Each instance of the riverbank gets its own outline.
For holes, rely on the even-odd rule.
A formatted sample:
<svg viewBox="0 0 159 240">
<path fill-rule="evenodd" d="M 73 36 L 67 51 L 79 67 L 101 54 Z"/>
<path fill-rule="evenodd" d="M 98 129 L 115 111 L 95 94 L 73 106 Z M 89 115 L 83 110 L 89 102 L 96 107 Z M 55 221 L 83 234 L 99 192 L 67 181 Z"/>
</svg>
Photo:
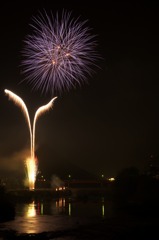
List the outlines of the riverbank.
<svg viewBox="0 0 159 240">
<path fill-rule="evenodd" d="M 80 223 L 77 223 L 77 227 L 70 229 L 60 231 L 56 231 L 44 232 L 36 234 L 19 234 L 14 231 L 8 230 L 4 231 L 0 231 L 0 240 L 27 240 L 31 239 L 48 240 L 54 239 L 59 240 L 90 240 L 88 239 L 95 240 L 93 239 L 100 240 L 104 239 L 109 240 L 132 240 L 136 239 L 153 240 L 157 239 L 158 233 L 159 223 L 158 218 L 150 217 L 121 216 L 116 218 L 106 219 L 101 220 L 97 223 L 84 225 L 80 225 Z"/>
</svg>

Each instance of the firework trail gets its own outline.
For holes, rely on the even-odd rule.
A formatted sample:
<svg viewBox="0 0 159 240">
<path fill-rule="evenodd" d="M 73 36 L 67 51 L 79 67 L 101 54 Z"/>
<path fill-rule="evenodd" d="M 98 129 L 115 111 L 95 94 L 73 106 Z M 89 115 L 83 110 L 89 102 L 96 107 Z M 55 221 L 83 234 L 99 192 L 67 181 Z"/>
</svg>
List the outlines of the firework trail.
<svg viewBox="0 0 159 240">
<path fill-rule="evenodd" d="M 60 19 L 58 12 L 57 12 L 55 18 L 52 13 L 50 18 L 46 12 L 44 12 L 44 16 L 41 12 L 38 17 L 33 17 L 33 23 L 31 25 L 33 33 L 27 36 L 24 41 L 24 47 L 22 51 L 23 59 L 21 64 L 22 72 L 25 76 L 24 80 L 27 80 L 33 89 L 39 89 L 46 93 L 51 91 L 52 95 L 56 92 L 60 93 L 64 90 L 68 90 L 73 87 L 79 86 L 86 81 L 88 75 L 95 70 L 92 69 L 96 67 L 95 60 L 99 58 L 98 54 L 96 52 L 95 48 L 97 44 L 95 39 L 95 35 L 90 35 L 91 29 L 86 26 L 87 21 L 79 21 L 79 18 L 75 19 L 71 17 L 71 13 L 63 11 Z"/>
<path fill-rule="evenodd" d="M 47 111 L 49 111 L 53 106 L 53 104 L 54 100 L 58 97 L 54 97 L 49 103 L 45 105 L 38 108 L 35 114 L 33 124 L 33 152 L 34 155 L 35 150 L 35 131 L 36 123 L 39 117 Z M 35 156 L 33 155 L 33 159 Z"/>
<path fill-rule="evenodd" d="M 26 163 L 27 172 L 29 185 L 29 189 L 32 190 L 35 188 L 35 182 L 37 174 L 38 166 L 38 161 L 36 157 L 35 156 L 35 132 L 36 122 L 39 117 L 44 113 L 50 109 L 53 105 L 54 100 L 58 97 L 55 97 L 47 104 L 43 106 L 39 107 L 35 114 L 33 124 L 33 133 L 32 135 L 32 131 L 29 114 L 26 106 L 23 100 L 18 96 L 12 92 L 6 89 L 4 90 L 6 94 L 7 95 L 8 95 L 11 100 L 21 108 L 27 120 L 29 128 L 30 133 L 31 149 L 31 155 L 30 157 L 26 159 L 25 163 Z"/>
<path fill-rule="evenodd" d="M 11 100 L 17 105 L 20 107 L 25 117 L 28 124 L 30 134 L 30 138 L 31 152 L 31 157 L 32 155 L 33 150 L 32 147 L 32 133 L 30 119 L 28 111 L 26 106 L 23 100 L 18 96 L 9 90 L 5 89 L 4 91 L 9 98 Z"/>
</svg>

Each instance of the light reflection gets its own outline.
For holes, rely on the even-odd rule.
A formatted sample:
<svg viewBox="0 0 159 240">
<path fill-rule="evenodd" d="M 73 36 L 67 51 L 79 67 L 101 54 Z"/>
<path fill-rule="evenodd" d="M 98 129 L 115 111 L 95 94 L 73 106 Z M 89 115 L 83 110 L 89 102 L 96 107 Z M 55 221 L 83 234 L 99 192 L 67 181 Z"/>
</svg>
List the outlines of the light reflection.
<svg viewBox="0 0 159 240">
<path fill-rule="evenodd" d="M 60 198 L 54 202 L 53 200 L 52 205 L 52 214 L 59 213 L 67 213 L 68 216 L 71 216 L 72 214 L 72 202 L 70 200 L 66 201 L 66 199 L 61 197 L 62 198 Z M 35 203 L 34 200 L 32 203 L 28 204 L 26 209 L 25 210 L 25 216 L 29 218 L 35 217 L 39 215 L 44 215 L 44 206 L 43 202 L 39 202 Z M 103 196 L 101 199 L 100 209 L 101 207 L 101 216 L 104 217 L 105 217 L 105 200 Z"/>
<path fill-rule="evenodd" d="M 106 216 L 105 215 L 105 211 L 104 202 L 102 205 L 102 217 Z"/>
<path fill-rule="evenodd" d="M 36 215 L 43 215 L 43 203 L 38 202 L 37 205 Z"/>
<path fill-rule="evenodd" d="M 102 197 L 102 217 L 106 216 L 105 215 L 105 210 L 104 201 L 104 197 Z"/>
<path fill-rule="evenodd" d="M 53 199 L 50 201 L 43 201 L 45 200 L 39 201 L 33 201 L 30 203 L 24 203 L 26 204 L 19 203 L 16 209 L 16 219 L 10 223 L 8 223 L 7 229 L 11 228 L 17 231 L 27 233 L 38 233 L 46 230 L 51 231 L 55 229 L 60 227 L 61 229 L 71 222 L 76 224 L 74 217 L 78 219 L 85 219 L 84 222 L 87 218 L 93 217 L 107 218 L 112 215 L 112 209 L 110 204 L 105 197 L 99 198 L 99 201 L 92 202 L 90 201 L 86 202 L 80 201 L 75 201 L 70 198 L 63 198 Z M 68 220 L 66 222 L 66 215 Z M 55 216 L 59 216 L 58 218 Z"/>
<path fill-rule="evenodd" d="M 26 211 L 26 216 L 29 217 L 35 217 L 36 216 L 36 212 L 34 200 L 32 203 L 28 204 L 28 207 Z"/>
<path fill-rule="evenodd" d="M 65 198 L 59 198 L 56 202 L 56 206 L 57 208 L 61 208 L 65 207 Z"/>
<path fill-rule="evenodd" d="M 43 215 L 44 213 L 43 204 L 42 202 L 38 202 L 37 205 L 34 200 L 33 202 L 28 204 L 25 208 L 24 212 L 25 216 L 29 218 L 30 217 L 34 217 L 38 215 Z"/>
<path fill-rule="evenodd" d="M 43 203 L 41 203 L 41 209 L 40 214 L 43 215 L 44 214 L 43 209 Z"/>
<path fill-rule="evenodd" d="M 69 216 L 71 216 L 71 202 L 69 202 Z"/>
<path fill-rule="evenodd" d="M 57 208 L 59 212 L 65 212 L 65 198 L 59 198 L 56 202 L 56 208 Z"/>
</svg>

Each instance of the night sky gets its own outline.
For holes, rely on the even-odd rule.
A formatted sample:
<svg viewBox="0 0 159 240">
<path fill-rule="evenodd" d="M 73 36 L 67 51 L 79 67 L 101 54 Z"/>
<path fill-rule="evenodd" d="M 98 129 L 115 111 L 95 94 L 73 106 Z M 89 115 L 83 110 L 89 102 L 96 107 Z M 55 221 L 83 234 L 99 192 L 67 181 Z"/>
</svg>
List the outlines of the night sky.
<svg viewBox="0 0 159 240">
<path fill-rule="evenodd" d="M 25 82 L 20 83 L 24 77 L 21 73 L 20 64 L 24 38 L 31 33 L 29 25 L 33 16 L 37 15 L 39 10 L 51 11 L 55 13 L 64 9 L 72 11 L 72 16 L 76 17 L 81 16 L 82 21 L 88 19 L 88 26 L 92 28 L 92 33 L 97 35 L 98 44 L 97 49 L 102 59 L 97 62 L 99 67 L 93 75 L 88 78 L 88 84 L 84 84 L 80 87 L 61 94 L 55 102 L 53 109 L 39 118 L 36 130 L 36 153 L 39 160 L 39 168 L 46 175 L 56 174 L 63 175 L 72 174 L 76 178 L 73 169 L 99 175 L 103 174 L 108 177 L 114 176 L 124 168 L 134 166 L 142 170 L 147 167 L 150 157 L 159 158 L 159 14 L 159 5 L 154 1 L 141 4 L 137 1 L 105 1 L 105 5 L 98 2 L 89 4 L 85 1 L 44 1 L 32 5 L 27 2 L 16 4 L 16 1 L 1 3 L 0 11 L 1 47 L 0 62 L 1 60 L 0 83 L 0 170 L 20 171 L 30 145 L 28 128 L 24 117 L 20 109 L 4 95 L 4 89 L 9 89 L 22 98 L 26 104 L 32 121 L 36 109 L 51 100 L 50 94 L 42 95 L 40 91 L 32 91 L 31 87 Z"/>
</svg>

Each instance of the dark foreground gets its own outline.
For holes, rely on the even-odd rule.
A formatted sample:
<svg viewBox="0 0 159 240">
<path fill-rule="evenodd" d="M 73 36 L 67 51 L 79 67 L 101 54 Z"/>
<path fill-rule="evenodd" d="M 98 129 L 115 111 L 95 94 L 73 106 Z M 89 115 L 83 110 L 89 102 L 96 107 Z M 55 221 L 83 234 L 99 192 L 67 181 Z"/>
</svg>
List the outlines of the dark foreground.
<svg viewBox="0 0 159 240">
<path fill-rule="evenodd" d="M 130 173 L 128 176 L 124 174 L 117 179 L 112 186 L 107 186 L 106 192 L 91 192 L 87 190 L 87 197 L 83 191 L 81 196 L 78 191 L 78 199 L 88 200 L 90 198 L 105 196 L 113 202 L 115 214 L 113 218 L 109 219 L 107 218 L 101 220 L 97 223 L 86 225 L 84 226 L 77 222 L 75 228 L 64 230 L 58 231 L 44 232 L 36 234 L 19 234 L 15 231 L 10 230 L 0 231 L 0 240 L 33 240 L 31 239 L 49 240 L 53 239 L 60 240 L 95 240 L 93 239 L 100 240 L 104 239 L 107 240 L 134 240 L 138 239 L 143 240 L 159 240 L 159 178 L 155 178 L 148 176 L 139 176 L 135 174 Z M 24 199 L 30 199 L 30 193 L 26 192 L 21 195 L 18 195 L 18 201 L 22 201 Z M 10 196 L 12 195 L 0 194 L 4 196 L 1 201 L 3 200 L 3 204 L 0 205 L 4 207 L 4 202 L 6 203 L 8 199 L 15 199 Z M 35 199 L 45 193 L 45 191 L 39 192 L 36 191 L 34 197 Z M 8 208 L 9 207 L 5 207 L 5 215 Z M 3 214 L 3 209 L 1 211 Z"/>
<path fill-rule="evenodd" d="M 69 229 L 61 231 L 44 232 L 37 234 L 19 234 L 14 231 L 8 230 L 0 232 L 0 240 L 24 240 L 35 239 L 46 240 L 51 239 L 64 240 L 72 240 L 76 239 L 85 240 L 94 239 L 99 240 L 103 239 L 110 240 L 132 240 L 136 239 L 145 240 L 152 240 L 159 239 L 158 232 L 159 226 L 159 222 L 157 217 L 133 217 L 135 216 L 129 217 L 124 217 L 119 217 L 111 219 L 104 219 L 97 223 L 85 226 L 80 226 L 77 222 L 77 227 L 73 229 Z"/>
</svg>

